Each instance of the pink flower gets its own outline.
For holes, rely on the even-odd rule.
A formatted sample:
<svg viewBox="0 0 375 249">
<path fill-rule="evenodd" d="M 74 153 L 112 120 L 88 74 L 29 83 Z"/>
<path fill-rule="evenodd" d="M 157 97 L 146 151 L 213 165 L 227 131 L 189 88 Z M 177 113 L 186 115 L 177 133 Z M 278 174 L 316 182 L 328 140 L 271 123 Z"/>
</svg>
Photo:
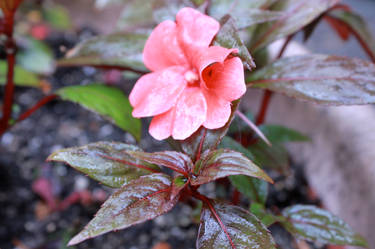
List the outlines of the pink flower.
<svg viewBox="0 0 375 249">
<path fill-rule="evenodd" d="M 154 138 L 161 140 L 171 136 L 175 139 L 185 139 L 191 135 L 202 125 L 209 129 L 215 129 L 224 126 L 231 114 L 231 102 L 241 97 L 246 91 L 243 66 L 240 59 L 230 55 L 238 51 L 234 49 L 229 49 L 217 46 L 209 46 L 214 37 L 219 30 L 220 24 L 214 19 L 191 8 L 182 8 L 176 16 L 176 22 L 168 20 L 161 23 L 155 28 L 146 42 L 143 54 L 144 63 L 152 72 L 141 77 L 136 83 L 129 97 L 131 105 L 135 108 L 132 113 L 134 117 L 145 117 L 154 116 L 149 128 L 149 132 Z"/>
</svg>

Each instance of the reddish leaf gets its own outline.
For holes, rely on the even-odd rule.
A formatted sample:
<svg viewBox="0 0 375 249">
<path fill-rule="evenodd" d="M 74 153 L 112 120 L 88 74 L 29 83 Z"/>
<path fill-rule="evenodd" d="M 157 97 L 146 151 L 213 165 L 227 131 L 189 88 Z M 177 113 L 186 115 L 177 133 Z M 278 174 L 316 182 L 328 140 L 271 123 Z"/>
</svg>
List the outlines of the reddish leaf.
<svg viewBox="0 0 375 249">
<path fill-rule="evenodd" d="M 329 17 L 333 18 L 336 22 L 338 27 L 339 26 L 343 28 L 344 27 L 350 31 L 356 38 L 374 63 L 375 61 L 375 41 L 366 23 L 361 16 L 347 9 L 343 8 L 344 9 L 335 9 L 329 13 Z"/>
<path fill-rule="evenodd" d="M 276 248 L 272 237 L 266 227 L 254 215 L 239 207 L 230 205 L 216 201 L 215 202 L 207 199 L 204 203 L 201 215 L 201 223 L 199 229 L 197 243 L 196 245 L 197 249 L 229 248 L 236 249 L 256 249 L 261 248 L 268 249 L 272 249 Z"/>
<path fill-rule="evenodd" d="M 324 18 L 337 33 L 342 40 L 346 41 L 348 40 L 351 33 L 351 32 L 347 25 L 341 21 L 334 18 L 330 16 L 325 16 Z"/>
<path fill-rule="evenodd" d="M 131 145 L 121 143 L 109 142 L 97 142 L 80 147 L 76 147 L 60 150 L 50 155 L 47 160 L 50 161 L 54 161 L 63 162 L 82 172 L 108 186 L 116 188 L 120 187 L 125 184 L 144 175 L 160 171 L 157 166 L 148 164 L 130 156 L 127 152 L 141 150 L 138 147 Z"/>
<path fill-rule="evenodd" d="M 273 183 L 272 179 L 262 170 L 257 166 L 250 160 L 242 154 L 238 152 L 226 149 L 220 149 L 205 153 L 201 160 L 197 162 L 194 169 L 194 173 L 198 176 L 190 181 L 192 185 L 201 185 L 215 180 L 221 178 L 232 175 L 245 175 L 259 178 L 267 181 Z"/>
<path fill-rule="evenodd" d="M 174 207 L 178 200 L 178 194 L 175 198 L 171 198 L 172 183 L 171 178 L 167 175 L 159 173 L 161 174 L 155 174 L 143 176 L 127 185 L 123 186 L 117 191 L 104 203 L 102 207 L 95 216 L 85 228 L 69 242 L 69 246 L 77 244 L 85 240 L 114 230 L 123 229 L 128 227 L 154 218 L 161 215 Z"/>
<path fill-rule="evenodd" d="M 288 96 L 323 104 L 336 105 L 351 105 L 375 103 L 375 64 L 363 60 L 336 56 L 320 55 L 312 55 L 298 56 L 281 59 L 268 66 L 256 72 L 249 77 L 250 82 L 249 85 L 256 87 L 265 88 L 270 90 L 288 95 Z"/>
<path fill-rule="evenodd" d="M 298 31 L 310 23 L 319 16 L 338 2 L 338 0 L 318 0 L 314 1 L 298 0 L 280 0 L 273 6 L 272 10 L 283 11 L 285 14 L 276 21 L 272 23 L 267 23 L 260 26 L 257 30 L 256 36 L 254 37 L 250 46 L 250 51 L 253 53 L 258 50 L 264 47 L 270 43 L 280 38 L 285 37 Z"/>
<path fill-rule="evenodd" d="M 136 151 L 132 152 L 128 153 L 133 157 L 156 165 L 161 166 L 167 167 L 177 172 L 186 176 L 190 173 L 193 166 L 191 159 L 186 155 L 182 153 L 173 151 L 166 151 L 162 152 L 148 153 Z"/>
</svg>

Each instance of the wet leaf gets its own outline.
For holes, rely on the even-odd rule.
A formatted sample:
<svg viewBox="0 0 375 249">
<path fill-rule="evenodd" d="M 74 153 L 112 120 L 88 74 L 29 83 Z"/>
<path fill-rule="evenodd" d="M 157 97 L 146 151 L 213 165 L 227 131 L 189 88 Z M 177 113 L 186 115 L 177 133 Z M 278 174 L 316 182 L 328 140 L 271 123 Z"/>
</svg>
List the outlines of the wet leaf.
<svg viewBox="0 0 375 249">
<path fill-rule="evenodd" d="M 223 17 L 228 14 L 233 18 L 238 29 L 243 29 L 251 26 L 255 24 L 276 20 L 282 16 L 282 12 L 274 11 L 270 11 L 256 8 L 259 6 L 259 1 L 251 1 L 245 0 L 235 1 L 229 1 L 215 0 L 211 2 L 208 14 L 219 20 Z"/>
<path fill-rule="evenodd" d="M 273 23 L 267 23 L 259 26 L 257 30 L 256 35 L 253 39 L 249 47 L 251 52 L 254 53 L 258 50 L 266 46 L 276 40 L 294 33 L 300 30 L 320 16 L 324 12 L 330 8 L 338 2 L 338 0 L 319 0 L 315 1 L 295 0 L 280 0 L 273 6 L 272 10 L 284 12 L 283 16 Z"/>
<path fill-rule="evenodd" d="M 339 218 L 327 211 L 310 205 L 294 205 L 283 210 L 282 214 L 286 219 L 281 224 L 293 235 L 306 240 L 339 245 L 350 245 L 368 247 L 367 242 L 359 234 L 355 233 L 349 225 Z"/>
<path fill-rule="evenodd" d="M 249 150 L 242 146 L 242 145 L 232 138 L 228 136 L 225 136 L 222 141 L 220 145 L 220 148 L 225 148 L 233 150 L 241 153 L 248 158 L 253 161 L 255 158 L 254 156 Z"/>
<path fill-rule="evenodd" d="M 171 199 L 171 186 L 172 182 L 170 176 L 163 174 L 153 174 L 151 175 L 143 176 L 136 180 L 128 184 L 123 186 L 117 191 L 106 201 L 90 223 L 77 235 L 69 242 L 69 245 L 75 245 L 87 239 L 115 230 L 123 229 L 136 224 L 152 219 L 165 213 L 172 209 L 177 202 L 178 198 Z"/>
<path fill-rule="evenodd" d="M 239 35 L 235 22 L 231 16 L 227 15 L 220 20 L 221 27 L 213 42 L 213 45 L 221 46 L 227 48 L 238 48 L 238 55 L 242 60 L 247 69 L 251 70 L 256 67 L 254 62 L 247 48 L 242 41 Z"/>
<path fill-rule="evenodd" d="M 246 249 L 255 249 L 259 248 L 270 249 L 276 249 L 275 244 L 272 237 L 266 227 L 251 213 L 239 207 L 226 204 L 221 202 L 208 200 L 208 203 L 204 203 L 201 217 L 201 221 L 198 234 L 197 245 L 197 249 L 227 248 Z"/>
<path fill-rule="evenodd" d="M 14 69 L 14 83 L 16 86 L 29 87 L 41 87 L 41 83 L 39 79 L 35 74 L 28 71 L 17 65 L 16 65 Z M 0 84 L 3 85 L 6 83 L 7 79 L 7 62 L 2 60 L 0 60 Z"/>
<path fill-rule="evenodd" d="M 221 178 L 232 175 L 245 175 L 259 178 L 272 183 L 272 179 L 262 170 L 250 160 L 240 153 L 238 152 L 226 149 L 219 149 L 217 150 L 209 151 L 205 153 L 202 157 L 202 159 L 198 161 L 194 167 L 194 172 L 197 177 L 192 179 L 191 182 L 192 185 L 201 185 L 215 180 Z"/>
<path fill-rule="evenodd" d="M 148 164 L 132 157 L 126 152 L 131 151 L 141 151 L 141 149 L 135 146 L 122 143 L 110 142 L 98 142 L 79 147 L 74 147 L 60 150 L 50 155 L 47 160 L 67 163 L 72 167 L 94 179 L 110 187 L 117 188 L 129 183 L 133 180 L 148 174 L 159 171 L 158 167 L 153 165 Z"/>
<path fill-rule="evenodd" d="M 243 175 L 232 175 L 234 176 L 229 176 L 230 181 L 233 186 L 240 192 L 251 200 L 260 203 L 265 204 L 266 200 L 267 200 L 268 188 L 268 183 L 262 180 L 255 178 Z"/>
<path fill-rule="evenodd" d="M 155 164 L 159 166 L 163 166 L 169 168 L 186 176 L 190 173 L 193 166 L 191 159 L 186 155 L 182 153 L 174 151 L 169 151 L 149 153 L 141 152 L 134 151 L 129 153 L 132 157 L 145 161 L 149 163 Z"/>
<path fill-rule="evenodd" d="M 68 52 L 66 58 L 57 61 L 59 66 L 86 66 L 109 67 L 124 69 L 124 70 L 129 69 L 141 72 L 147 72 L 147 70 L 143 64 L 142 55 L 144 45 L 148 37 L 146 34 L 125 33 L 121 34 L 112 34 L 104 36 L 101 36 L 89 39 L 80 43 L 74 48 Z"/>
<path fill-rule="evenodd" d="M 231 111 L 231 115 L 227 123 L 221 128 L 209 130 L 203 127 L 203 126 L 198 129 L 195 133 L 188 138 L 184 140 L 177 140 L 169 139 L 169 142 L 175 149 L 180 151 L 187 155 L 191 158 L 194 163 L 203 151 L 210 150 L 217 148 L 221 141 L 225 135 L 234 117 L 235 110 L 236 110 L 240 100 L 232 101 Z"/>
<path fill-rule="evenodd" d="M 375 41 L 373 36 L 370 31 L 368 26 L 364 19 L 359 15 L 351 11 L 347 10 L 339 9 L 337 9 L 330 12 L 329 11 L 329 16 L 334 18 L 342 22 L 348 26 L 349 26 L 351 30 L 357 37 L 360 40 L 367 46 L 368 50 L 367 52 L 371 53 L 370 57 L 375 61 Z"/>
<path fill-rule="evenodd" d="M 267 89 L 300 99 L 322 104 L 335 105 L 351 105 L 375 103 L 375 65 L 369 62 L 363 60 L 336 56 L 320 55 L 310 55 L 291 57 L 281 59 L 266 67 L 252 74 L 249 79 L 251 86 Z"/>
<path fill-rule="evenodd" d="M 305 142 L 310 141 L 310 138 L 304 135 L 297 131 L 283 126 L 277 125 L 263 125 L 259 127 L 261 128 L 260 129 L 263 133 L 271 142 L 272 143 L 276 143 L 295 142 Z"/>
<path fill-rule="evenodd" d="M 73 86 L 65 87 L 58 90 L 56 93 L 58 95 L 64 100 L 75 102 L 88 109 L 102 115 L 124 130 L 130 133 L 138 140 L 140 140 L 141 132 L 141 123 L 139 119 L 134 118 L 131 114 L 132 108 L 127 98 L 121 90 L 111 87 L 99 84 L 89 84 L 91 85 Z"/>
<path fill-rule="evenodd" d="M 39 74 L 51 74 L 55 69 L 55 63 L 52 50 L 43 42 L 29 37 L 24 37 L 17 42 L 24 48 L 17 53 L 17 63 L 25 69 L 31 72 Z"/>
</svg>

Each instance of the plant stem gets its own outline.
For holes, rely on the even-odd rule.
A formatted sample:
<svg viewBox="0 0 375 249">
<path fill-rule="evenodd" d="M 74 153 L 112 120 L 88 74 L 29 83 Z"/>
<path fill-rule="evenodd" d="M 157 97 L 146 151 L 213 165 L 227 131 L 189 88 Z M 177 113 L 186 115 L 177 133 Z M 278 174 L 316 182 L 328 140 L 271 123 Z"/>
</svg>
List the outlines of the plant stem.
<svg viewBox="0 0 375 249">
<path fill-rule="evenodd" d="M 57 98 L 57 96 L 56 94 L 52 94 L 45 97 L 40 100 L 33 106 L 20 115 L 16 121 L 16 123 L 22 121 L 27 118 L 33 113 L 40 108 L 49 102 Z"/>
<path fill-rule="evenodd" d="M 269 104 L 273 94 L 270 90 L 265 90 L 262 101 L 261 106 L 258 113 L 256 121 L 256 125 L 260 125 L 264 123 L 266 115 L 268 110 Z M 286 39 L 277 56 L 275 60 L 280 59 L 283 55 L 286 49 L 293 37 L 294 37 L 295 33 L 294 33 L 290 35 L 286 38 Z"/>
<path fill-rule="evenodd" d="M 0 121 L 0 134 L 4 133 L 9 126 L 9 121 L 11 117 L 14 91 L 14 73 L 15 59 L 16 47 L 15 43 L 13 39 L 14 14 L 13 12 L 12 12 L 6 14 L 4 18 L 4 32 L 6 36 L 5 50 L 7 57 L 7 66 L 8 64 L 7 73 L 7 80 L 4 93 L 2 117 Z"/>
</svg>

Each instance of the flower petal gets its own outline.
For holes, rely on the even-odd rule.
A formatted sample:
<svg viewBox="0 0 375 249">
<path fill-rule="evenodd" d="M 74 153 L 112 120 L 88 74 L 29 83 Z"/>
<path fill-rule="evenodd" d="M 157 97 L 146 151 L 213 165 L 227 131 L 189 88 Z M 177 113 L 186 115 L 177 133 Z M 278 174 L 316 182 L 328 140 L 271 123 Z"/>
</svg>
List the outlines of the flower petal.
<svg viewBox="0 0 375 249">
<path fill-rule="evenodd" d="M 239 51 L 236 49 L 229 49 L 222 47 L 216 46 L 212 46 L 207 48 L 202 48 L 196 49 L 195 54 L 194 52 L 193 62 L 194 66 L 199 72 L 201 77 L 203 77 L 202 72 L 208 67 L 216 63 L 223 64 L 230 54 Z"/>
<path fill-rule="evenodd" d="M 174 106 L 178 98 L 183 91 L 186 85 L 186 81 L 184 77 L 185 68 L 177 66 L 173 66 L 161 71 L 147 74 L 143 76 L 138 80 L 129 96 L 129 100 L 134 109 L 132 113 L 133 117 L 145 117 L 157 115 L 166 112 Z"/>
<path fill-rule="evenodd" d="M 240 98 L 246 91 L 246 86 L 244 76 L 244 71 L 242 61 L 237 57 L 233 57 L 233 58 L 225 60 L 224 64 L 217 63 L 205 68 L 202 74 L 203 81 L 204 81 L 208 91 L 212 91 L 219 97 L 224 99 L 228 101 L 232 101 Z"/>
<path fill-rule="evenodd" d="M 228 101 L 219 97 L 214 93 L 206 91 L 204 93 L 206 99 L 207 105 L 207 112 L 206 119 L 203 125 L 205 127 L 209 129 L 216 129 L 222 127 L 226 124 L 230 117 L 231 113 L 231 103 Z"/>
<path fill-rule="evenodd" d="M 220 29 L 220 25 L 218 21 L 211 17 L 203 14 L 195 9 L 186 7 L 182 9 L 177 13 L 176 18 L 178 33 L 179 40 L 187 47 L 194 46 L 205 47 L 209 46 L 214 37 Z"/>
<path fill-rule="evenodd" d="M 152 32 L 150 36 L 146 42 L 143 53 L 143 60 L 146 67 L 152 71 L 162 70 L 170 66 L 179 65 L 187 65 L 187 60 L 184 53 L 179 44 L 177 37 L 177 30 L 176 23 L 170 20 L 166 20 L 158 25 Z"/>
<path fill-rule="evenodd" d="M 152 120 L 149 127 L 149 132 L 151 136 L 158 140 L 162 140 L 167 138 L 172 135 L 172 133 L 174 118 L 175 108 L 173 107 L 172 109 L 162 114 L 155 116 Z"/>
<path fill-rule="evenodd" d="M 175 120 L 174 121 L 172 135 L 174 139 L 185 139 L 191 135 L 202 125 L 206 118 L 207 110 L 207 106 L 205 98 L 200 88 L 198 87 L 187 87 L 181 95 L 176 104 Z"/>
</svg>

